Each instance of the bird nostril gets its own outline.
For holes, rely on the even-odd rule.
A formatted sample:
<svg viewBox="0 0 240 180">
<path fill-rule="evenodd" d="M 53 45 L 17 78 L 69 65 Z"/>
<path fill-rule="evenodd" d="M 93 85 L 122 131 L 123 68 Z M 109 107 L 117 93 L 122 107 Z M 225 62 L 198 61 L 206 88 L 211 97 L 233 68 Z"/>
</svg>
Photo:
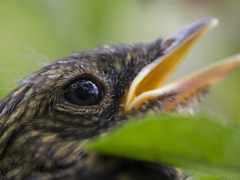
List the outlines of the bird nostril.
<svg viewBox="0 0 240 180">
<path fill-rule="evenodd" d="M 173 43 L 175 42 L 175 39 L 169 39 L 165 41 L 164 44 L 165 47 L 170 47 L 172 44 Z"/>
</svg>

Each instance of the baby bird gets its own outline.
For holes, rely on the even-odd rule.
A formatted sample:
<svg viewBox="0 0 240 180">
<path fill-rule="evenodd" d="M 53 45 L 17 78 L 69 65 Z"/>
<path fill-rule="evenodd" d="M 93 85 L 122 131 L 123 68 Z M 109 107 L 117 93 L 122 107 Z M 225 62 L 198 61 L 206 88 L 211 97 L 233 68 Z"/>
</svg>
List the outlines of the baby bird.
<svg viewBox="0 0 240 180">
<path fill-rule="evenodd" d="M 0 179 L 5 180 L 17 179 L 42 180 L 62 179 L 83 180 L 108 179 L 113 180 L 134 180 L 149 179 L 176 180 L 180 179 L 178 172 L 173 168 L 160 164 L 104 155 L 97 153 L 84 152 L 82 148 L 83 143 L 89 139 L 110 131 L 134 116 L 144 115 L 149 112 L 160 113 L 187 109 L 194 99 L 198 98 L 240 64 L 240 58 L 233 58 L 208 69 L 197 72 L 169 84 L 164 83 L 180 63 L 189 50 L 201 35 L 217 23 L 215 18 L 210 17 L 194 22 L 170 37 L 165 39 L 159 39 L 149 44 L 123 45 L 103 45 L 93 50 L 77 52 L 56 61 L 31 74 L 19 84 L 17 88 L 8 94 L 0 103 Z"/>
</svg>

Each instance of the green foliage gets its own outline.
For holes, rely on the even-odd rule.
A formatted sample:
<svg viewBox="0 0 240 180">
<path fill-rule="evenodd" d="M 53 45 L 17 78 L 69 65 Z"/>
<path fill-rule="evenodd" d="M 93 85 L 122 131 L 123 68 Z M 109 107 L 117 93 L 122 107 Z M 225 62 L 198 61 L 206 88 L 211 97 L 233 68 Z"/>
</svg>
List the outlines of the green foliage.
<svg viewBox="0 0 240 180">
<path fill-rule="evenodd" d="M 88 142 L 84 146 L 87 151 L 96 151 L 107 154 L 135 159 L 140 160 L 164 163 L 173 166 L 209 174 L 217 177 L 236 178 L 240 178 L 240 148 L 239 144 L 240 140 L 240 127 L 225 123 L 215 118 L 210 118 L 206 116 L 201 116 L 165 115 L 163 116 L 152 116 L 133 120 L 112 132 L 108 135 Z M 197 175 L 203 179 L 209 179 L 210 177 L 203 175 Z"/>
</svg>

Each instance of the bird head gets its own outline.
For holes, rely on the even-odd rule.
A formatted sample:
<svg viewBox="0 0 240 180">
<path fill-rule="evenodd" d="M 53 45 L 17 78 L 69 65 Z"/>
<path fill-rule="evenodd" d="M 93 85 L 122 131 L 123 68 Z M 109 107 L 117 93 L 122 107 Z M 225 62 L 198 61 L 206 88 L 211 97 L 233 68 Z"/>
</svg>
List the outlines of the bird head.
<svg viewBox="0 0 240 180">
<path fill-rule="evenodd" d="M 193 46 L 202 35 L 217 24 L 216 18 L 205 18 L 189 25 L 175 34 L 165 39 L 161 39 L 149 44 L 140 44 L 130 45 L 122 44 L 117 46 L 111 45 L 103 45 L 93 50 L 77 52 L 56 61 L 33 73 L 29 76 L 21 81 L 18 87 L 2 100 L 0 104 L 0 157 L 6 157 L 4 163 L 8 162 L 8 169 L 12 164 L 25 160 L 28 153 L 40 151 L 42 153 L 53 150 L 53 146 L 58 143 L 61 148 L 61 153 L 56 150 L 54 155 L 63 155 L 63 148 L 74 146 L 79 148 L 79 143 L 87 139 L 100 134 L 114 127 L 118 124 L 127 121 L 131 116 L 143 115 L 150 112 L 155 113 L 163 113 L 171 111 L 178 111 L 188 108 L 193 101 L 209 90 L 209 88 L 218 82 L 240 64 L 239 58 L 237 57 L 214 66 L 197 72 L 170 83 L 166 83 L 169 77 L 176 69 Z M 22 152 L 22 156 L 16 156 Z M 7 167 L 1 167 L 6 171 Z M 14 155 L 15 161 L 11 156 Z"/>
</svg>

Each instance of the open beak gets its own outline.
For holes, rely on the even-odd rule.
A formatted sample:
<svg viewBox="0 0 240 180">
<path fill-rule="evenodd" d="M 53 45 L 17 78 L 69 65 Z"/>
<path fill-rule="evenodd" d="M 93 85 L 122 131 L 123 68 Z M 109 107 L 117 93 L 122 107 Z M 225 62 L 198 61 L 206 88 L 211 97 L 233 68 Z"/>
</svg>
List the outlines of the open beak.
<svg viewBox="0 0 240 180">
<path fill-rule="evenodd" d="M 164 47 L 163 55 L 156 59 L 151 63 L 144 67 L 133 81 L 130 86 L 125 104 L 125 112 L 129 111 L 133 108 L 138 108 L 143 107 L 150 102 L 154 102 L 159 105 L 158 112 L 166 112 L 175 109 L 179 107 L 184 108 L 194 99 L 198 98 L 212 86 L 220 81 L 236 68 L 240 65 L 240 55 L 231 58 L 186 76 L 171 83 L 165 84 L 168 79 L 180 64 L 189 51 L 197 41 L 204 33 L 218 24 L 218 20 L 212 17 L 199 20 L 187 26 L 172 36 L 166 39 L 162 42 Z"/>
</svg>

